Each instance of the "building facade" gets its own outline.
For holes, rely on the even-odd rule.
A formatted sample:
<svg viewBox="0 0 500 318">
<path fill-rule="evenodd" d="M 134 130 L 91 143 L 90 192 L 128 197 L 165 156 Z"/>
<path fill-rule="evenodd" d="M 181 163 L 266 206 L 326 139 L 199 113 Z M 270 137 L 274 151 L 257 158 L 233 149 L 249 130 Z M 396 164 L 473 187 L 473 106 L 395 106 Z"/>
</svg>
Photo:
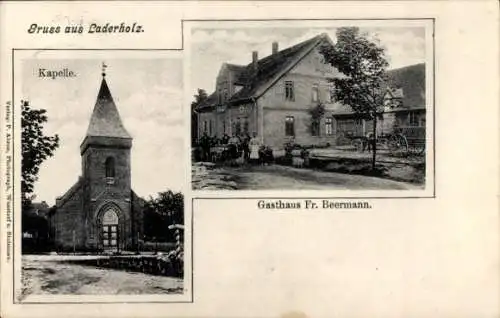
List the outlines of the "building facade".
<svg viewBox="0 0 500 318">
<path fill-rule="evenodd" d="M 327 34 L 322 34 L 279 52 L 277 43 L 272 44 L 272 54 L 262 59 L 258 58 L 257 52 L 252 52 L 252 62 L 245 66 L 224 63 L 221 68 L 217 77 L 215 90 L 198 108 L 198 139 L 204 134 L 220 138 L 223 134 L 234 135 L 256 134 L 262 143 L 275 149 L 282 149 L 284 144 L 292 140 L 300 145 L 338 145 L 344 135 L 365 135 L 372 129 L 372 122 L 361 118 L 348 107 L 337 102 L 332 97 L 332 78 L 343 76 L 340 72 L 325 61 L 320 51 L 321 46 L 334 45 Z M 379 134 L 393 129 L 394 125 L 425 124 L 425 65 L 421 64 L 409 69 L 417 75 L 418 86 L 414 86 L 415 79 L 409 80 L 405 77 L 409 71 L 389 71 L 391 89 L 387 89 L 389 93 L 400 93 L 402 102 L 400 107 L 387 109 L 378 131 Z M 318 120 L 312 120 L 311 111 L 321 103 L 324 107 L 326 113 Z M 411 106 L 401 92 L 411 94 Z M 415 89 L 418 95 L 415 99 Z"/>
<path fill-rule="evenodd" d="M 122 250 L 132 250 L 136 248 L 143 232 L 142 209 L 144 201 L 133 192 L 131 186 L 131 177 L 130 154 L 132 146 L 132 138 L 123 125 L 116 106 L 112 97 L 103 73 L 101 85 L 86 134 L 80 146 L 80 151 L 82 162 L 82 175 L 74 185 L 64 194 L 56 199 L 56 205 L 50 221 L 56 248 L 60 250 L 95 250 L 116 252 Z"/>
</svg>

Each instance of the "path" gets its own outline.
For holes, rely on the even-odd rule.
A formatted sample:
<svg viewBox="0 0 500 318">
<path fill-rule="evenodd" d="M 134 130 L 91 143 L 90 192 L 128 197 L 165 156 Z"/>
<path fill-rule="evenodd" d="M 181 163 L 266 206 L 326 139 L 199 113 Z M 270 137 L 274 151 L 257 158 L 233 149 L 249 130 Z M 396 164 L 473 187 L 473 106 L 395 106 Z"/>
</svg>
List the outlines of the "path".
<svg viewBox="0 0 500 318">
<path fill-rule="evenodd" d="M 287 166 L 276 165 L 262 166 L 226 167 L 217 167 L 208 165 L 208 167 L 200 166 L 193 167 L 193 188 L 205 190 L 231 189 L 254 190 L 292 190 L 305 189 L 309 190 L 358 189 L 374 189 L 378 190 L 389 189 L 395 190 L 422 189 L 422 186 L 409 183 L 374 177 L 339 173 L 307 169 L 300 169 Z"/>
<path fill-rule="evenodd" d="M 23 255 L 23 276 L 22 280 L 23 288 L 23 299 L 32 294 L 38 295 L 57 294 L 87 295 L 96 294 L 104 295 L 127 294 L 162 294 L 173 293 L 177 294 L 182 293 L 183 285 L 182 279 L 162 276 L 156 276 L 139 273 L 108 269 L 103 269 L 90 266 L 84 266 L 71 264 L 67 264 L 60 262 L 60 256 L 49 256 Z"/>
</svg>

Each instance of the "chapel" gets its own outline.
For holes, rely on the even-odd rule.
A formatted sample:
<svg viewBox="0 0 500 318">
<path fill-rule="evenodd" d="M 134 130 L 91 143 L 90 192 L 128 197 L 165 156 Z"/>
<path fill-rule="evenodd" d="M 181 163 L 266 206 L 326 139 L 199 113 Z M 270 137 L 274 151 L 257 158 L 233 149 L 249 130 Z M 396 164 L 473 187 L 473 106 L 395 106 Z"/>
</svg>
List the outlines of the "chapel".
<svg viewBox="0 0 500 318">
<path fill-rule="evenodd" d="M 61 196 L 56 199 L 56 204 L 50 219 L 50 224 L 56 250 L 95 251 L 118 252 L 125 250 L 136 250 L 143 233 L 143 219 L 142 215 L 144 200 L 137 196 L 131 188 L 131 161 L 132 137 L 124 126 L 106 80 L 106 74 L 103 67 L 101 83 L 97 98 L 90 120 L 87 131 L 80 146 L 81 164 L 81 175 L 76 183 Z"/>
</svg>

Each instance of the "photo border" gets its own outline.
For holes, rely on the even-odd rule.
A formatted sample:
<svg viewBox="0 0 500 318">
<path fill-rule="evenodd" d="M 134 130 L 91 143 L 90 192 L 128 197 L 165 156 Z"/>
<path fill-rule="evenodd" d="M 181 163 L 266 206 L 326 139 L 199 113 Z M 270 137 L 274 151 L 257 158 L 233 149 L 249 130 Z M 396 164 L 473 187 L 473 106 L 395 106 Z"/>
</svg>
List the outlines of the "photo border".
<svg viewBox="0 0 500 318">
<path fill-rule="evenodd" d="M 236 22 L 299 21 L 431 21 L 430 27 L 432 39 L 432 85 L 428 88 L 432 89 L 432 139 L 426 142 L 426 146 L 430 141 L 432 144 L 432 189 L 431 194 L 427 195 L 377 196 L 327 196 L 323 195 L 313 196 L 300 196 L 300 198 L 307 199 L 436 199 L 436 125 L 436 41 L 436 17 L 412 17 L 410 18 L 343 18 L 339 19 L 327 18 L 308 18 L 304 19 L 296 18 L 268 19 L 189 19 L 181 20 L 181 29 L 183 33 L 182 40 L 182 49 L 185 50 L 185 43 L 184 24 L 194 22 Z M 293 191 L 294 194 L 301 191 L 314 192 L 327 192 L 333 190 L 311 190 L 307 189 L 299 190 L 267 189 L 241 190 L 196 190 L 192 188 L 192 172 L 190 175 L 190 187 L 194 198 L 201 199 L 265 199 L 286 199 L 295 198 L 298 196 L 281 196 L 265 195 L 271 191 Z M 232 194 L 245 191 L 245 195 Z M 412 190 L 398 190 L 401 191 L 414 191 Z M 225 196 L 219 193 L 230 194 Z M 184 56 L 185 59 L 191 56 Z"/>
<path fill-rule="evenodd" d="M 191 208 L 190 235 L 191 247 L 190 254 L 191 264 L 190 268 L 191 276 L 189 300 L 161 301 L 156 300 L 146 301 L 81 301 L 77 302 L 73 301 L 50 302 L 36 301 L 17 301 L 16 296 L 16 252 L 15 248 L 16 244 L 16 230 L 13 231 L 12 236 L 12 300 L 14 305 L 44 305 L 48 304 L 53 305 L 80 304 L 105 304 L 128 303 L 132 304 L 149 303 L 168 303 L 172 304 L 189 303 L 194 303 L 194 297 L 193 248 L 193 235 L 192 198 L 191 201 Z M 12 93 L 13 109 L 15 100 L 15 52 L 18 51 L 168 51 L 181 51 L 184 49 L 127 49 L 123 48 L 115 49 L 91 49 L 87 48 L 83 49 L 75 48 L 64 49 L 56 48 L 11 48 Z M 12 141 L 12 162 L 16 163 L 15 138 L 15 134 L 13 134 Z M 13 198 L 15 198 L 16 178 L 16 174 L 12 172 L 12 189 L 11 193 Z M 12 225 L 15 230 L 16 227 L 16 212 L 15 203 L 12 206 Z M 13 111 L 11 120 L 12 126 L 12 131 L 15 131 L 15 125 L 16 111 Z M 119 295 L 80 295 L 83 296 L 96 296 L 115 297 Z M 149 294 L 155 295 L 168 297 L 168 294 Z M 184 192 L 184 203 L 189 199 Z M 56 298 L 63 295 L 52 295 Z M 186 216 L 186 208 L 184 208 L 184 216 Z M 183 278 L 183 283 L 185 281 L 186 274 Z M 180 60 L 184 60 L 183 54 Z M 181 75 L 184 79 L 184 74 Z M 149 296 L 145 294 L 143 296 Z M 22 256 L 22 251 L 20 255 Z"/>
</svg>

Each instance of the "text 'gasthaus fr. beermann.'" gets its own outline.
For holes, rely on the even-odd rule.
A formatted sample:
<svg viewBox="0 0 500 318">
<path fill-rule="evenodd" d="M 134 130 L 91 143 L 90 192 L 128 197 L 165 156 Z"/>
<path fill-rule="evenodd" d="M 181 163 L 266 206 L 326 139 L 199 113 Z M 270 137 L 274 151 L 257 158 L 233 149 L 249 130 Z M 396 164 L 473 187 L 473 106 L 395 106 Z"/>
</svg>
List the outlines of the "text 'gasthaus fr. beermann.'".
<svg viewBox="0 0 500 318">
<path fill-rule="evenodd" d="M 322 199 L 287 200 L 283 200 L 261 200 L 257 201 L 257 207 L 260 209 L 289 210 L 298 209 L 370 209 L 373 207 L 366 201 L 351 200 L 347 201 Z"/>
<path fill-rule="evenodd" d="M 136 22 L 132 22 L 128 23 L 124 22 L 118 23 L 94 23 L 85 26 L 81 24 L 71 25 L 43 25 L 34 23 L 29 26 L 27 30 L 28 34 L 42 34 L 46 35 L 51 34 L 82 34 L 86 33 L 91 34 L 112 34 L 121 33 L 119 34 L 128 33 L 140 33 L 144 32 L 144 27 Z"/>
</svg>

